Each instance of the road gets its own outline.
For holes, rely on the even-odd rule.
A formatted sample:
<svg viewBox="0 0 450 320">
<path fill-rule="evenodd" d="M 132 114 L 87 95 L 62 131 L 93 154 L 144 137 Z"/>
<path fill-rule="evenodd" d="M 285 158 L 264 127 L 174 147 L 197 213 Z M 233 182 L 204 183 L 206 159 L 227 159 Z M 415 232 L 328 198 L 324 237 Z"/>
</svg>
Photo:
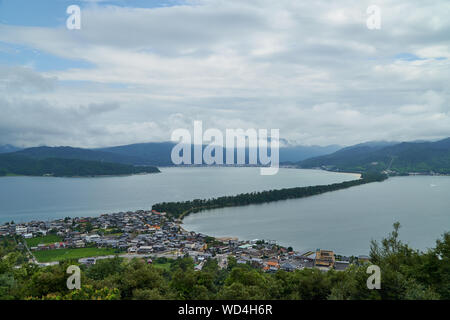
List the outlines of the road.
<svg viewBox="0 0 450 320">
<path fill-rule="evenodd" d="M 32 260 L 34 264 L 39 264 L 39 263 L 31 251 L 28 247 L 26 241 L 23 241 L 22 243 L 28 252 L 31 257 Z"/>
</svg>

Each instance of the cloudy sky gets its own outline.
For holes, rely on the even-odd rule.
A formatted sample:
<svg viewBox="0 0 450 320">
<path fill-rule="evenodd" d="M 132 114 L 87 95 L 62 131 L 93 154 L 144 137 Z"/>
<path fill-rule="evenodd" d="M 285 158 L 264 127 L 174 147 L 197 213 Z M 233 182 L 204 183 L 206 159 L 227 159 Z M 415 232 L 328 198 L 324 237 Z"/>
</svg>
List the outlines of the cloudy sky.
<svg viewBox="0 0 450 320">
<path fill-rule="evenodd" d="M 168 141 L 174 128 L 192 128 L 193 120 L 202 120 L 204 128 L 279 128 L 281 137 L 293 144 L 311 145 L 350 144 L 372 140 L 395 140 L 436 139 L 450 136 L 450 0 L 335 1 L 277 0 L 186 0 L 172 1 L 132 0 L 128 1 L 0 0 L 0 143 L 23 146 L 50 145 L 69 145 L 83 147 L 107 146 L 150 141 Z M 67 7 L 73 3 L 81 7 L 81 30 L 66 29 Z M 373 4 L 381 8 L 381 30 L 369 30 L 366 25 L 368 6 Z"/>
</svg>

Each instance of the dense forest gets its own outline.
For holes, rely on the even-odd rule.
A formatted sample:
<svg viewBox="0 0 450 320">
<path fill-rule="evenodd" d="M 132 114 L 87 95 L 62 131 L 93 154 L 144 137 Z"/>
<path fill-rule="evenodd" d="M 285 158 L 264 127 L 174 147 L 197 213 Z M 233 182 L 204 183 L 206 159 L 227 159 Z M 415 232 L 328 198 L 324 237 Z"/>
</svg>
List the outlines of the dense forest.
<svg viewBox="0 0 450 320">
<path fill-rule="evenodd" d="M 450 299 L 450 233 L 446 233 L 436 243 L 435 247 L 425 252 L 420 252 L 401 242 L 398 237 L 399 223 L 393 225 L 395 230 L 379 243 L 374 241 L 371 245 L 370 263 L 378 265 L 381 270 L 381 290 L 369 290 L 366 285 L 367 277 L 367 265 L 353 265 L 345 271 L 334 271 L 323 272 L 316 269 L 305 269 L 292 272 L 278 271 L 274 273 L 265 273 L 249 264 L 237 264 L 235 259 L 229 258 L 228 267 L 220 270 L 215 259 L 208 260 L 201 271 L 194 271 L 194 261 L 188 257 L 173 260 L 155 259 L 152 265 L 141 259 L 128 260 L 117 257 L 112 259 L 98 260 L 96 264 L 91 266 L 81 265 L 81 289 L 70 291 L 66 288 L 67 275 L 66 270 L 68 266 L 79 262 L 67 260 L 58 265 L 42 268 L 27 262 L 23 251 L 18 250 L 14 239 L 8 238 L 0 239 L 0 299 L 33 299 L 58 300 L 62 299 L 85 300 L 108 300 L 131 299 L 147 300 L 164 299 L 236 299 L 240 300 L 255 299 L 285 299 L 308 300 L 330 299 L 335 300 L 378 299 Z"/>
<path fill-rule="evenodd" d="M 223 196 L 218 198 L 206 199 L 196 199 L 191 201 L 177 202 L 166 202 L 155 204 L 151 208 L 157 211 L 166 212 L 171 216 L 180 219 L 188 214 L 210 209 L 266 203 L 275 201 L 307 197 L 320 194 L 327 192 L 334 191 L 372 182 L 379 182 L 388 179 L 386 175 L 375 172 L 367 172 L 362 174 L 361 179 L 348 181 L 326 185 L 288 188 L 240 194 L 232 196 Z"/>
<path fill-rule="evenodd" d="M 95 161 L 89 161 L 74 159 L 64 159 L 56 158 L 36 159 L 12 153 L 0 154 L 0 176 L 11 175 L 39 176 L 48 175 L 57 177 L 70 176 L 86 176 L 121 175 L 144 173 L 155 173 L 160 172 L 158 168 L 150 166 L 137 166 L 114 163 Z"/>
</svg>

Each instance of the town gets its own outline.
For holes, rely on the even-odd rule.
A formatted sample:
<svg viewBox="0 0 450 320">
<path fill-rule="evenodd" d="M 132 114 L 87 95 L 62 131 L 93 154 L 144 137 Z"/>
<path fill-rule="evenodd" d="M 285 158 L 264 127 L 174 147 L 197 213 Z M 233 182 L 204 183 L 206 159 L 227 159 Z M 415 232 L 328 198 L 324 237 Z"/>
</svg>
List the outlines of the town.
<svg viewBox="0 0 450 320">
<path fill-rule="evenodd" d="M 59 263 L 60 257 L 53 255 L 55 261 L 41 261 L 40 257 L 46 257 L 47 253 L 69 252 L 68 250 L 78 251 L 84 254 L 82 250 L 90 248 L 95 249 L 77 260 L 82 264 L 95 264 L 98 259 L 105 259 L 117 256 L 130 259 L 137 258 L 145 259 L 148 263 L 152 263 L 152 259 L 162 257 L 170 259 L 186 256 L 191 257 L 195 263 L 195 270 L 201 270 L 205 262 L 209 259 L 216 259 L 220 268 L 226 268 L 231 256 L 239 264 L 249 264 L 266 272 L 275 272 L 279 270 L 291 271 L 307 268 L 317 268 L 324 271 L 332 269 L 339 270 L 344 270 L 349 267 L 351 263 L 359 263 L 368 261 L 368 256 L 346 257 L 335 255 L 333 251 L 320 249 L 304 252 L 299 252 L 278 245 L 273 241 L 256 240 L 248 241 L 241 241 L 235 238 L 216 238 L 183 229 L 180 220 L 175 220 L 165 213 L 154 210 L 140 210 L 133 212 L 122 212 L 110 214 L 103 214 L 98 217 L 74 218 L 66 218 L 46 222 L 42 221 L 34 221 L 18 224 L 11 222 L 0 226 L 0 237 L 14 236 L 18 241 L 18 246 L 24 250 L 32 261 L 40 266 L 47 266 Z"/>
</svg>

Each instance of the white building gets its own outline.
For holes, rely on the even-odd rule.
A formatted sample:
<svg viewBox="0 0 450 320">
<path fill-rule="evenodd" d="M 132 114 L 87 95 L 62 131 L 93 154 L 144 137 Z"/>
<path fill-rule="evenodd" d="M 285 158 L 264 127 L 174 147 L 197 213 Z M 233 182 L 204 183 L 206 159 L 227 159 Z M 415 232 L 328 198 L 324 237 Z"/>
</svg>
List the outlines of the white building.
<svg viewBox="0 0 450 320">
<path fill-rule="evenodd" d="M 16 227 L 15 231 L 17 235 L 18 234 L 24 234 L 28 232 L 28 228 L 27 227 L 17 226 Z"/>
</svg>

